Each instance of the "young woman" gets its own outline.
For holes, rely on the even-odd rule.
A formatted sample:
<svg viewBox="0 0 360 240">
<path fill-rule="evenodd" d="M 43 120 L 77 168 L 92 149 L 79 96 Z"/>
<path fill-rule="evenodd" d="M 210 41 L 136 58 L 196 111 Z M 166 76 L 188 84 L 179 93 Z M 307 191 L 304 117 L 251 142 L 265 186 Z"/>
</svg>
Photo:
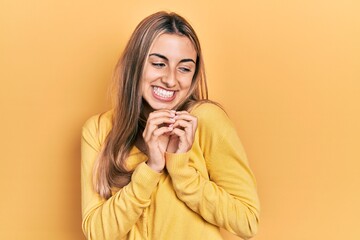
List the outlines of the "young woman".
<svg viewBox="0 0 360 240">
<path fill-rule="evenodd" d="M 224 111 L 216 104 L 207 99 L 207 89 L 202 56 L 199 41 L 193 29 L 185 19 L 174 13 L 158 12 L 144 19 L 137 27 L 131 37 L 116 68 L 115 79 L 117 83 L 116 102 L 113 110 L 90 118 L 83 127 L 82 140 L 82 225 L 84 233 L 88 239 L 154 239 L 158 240 L 195 239 L 213 240 L 222 239 L 219 228 L 223 228 L 246 239 L 252 237 L 257 231 L 258 226 L 259 204 L 254 177 L 249 167 L 246 156 L 234 127 Z"/>
</svg>

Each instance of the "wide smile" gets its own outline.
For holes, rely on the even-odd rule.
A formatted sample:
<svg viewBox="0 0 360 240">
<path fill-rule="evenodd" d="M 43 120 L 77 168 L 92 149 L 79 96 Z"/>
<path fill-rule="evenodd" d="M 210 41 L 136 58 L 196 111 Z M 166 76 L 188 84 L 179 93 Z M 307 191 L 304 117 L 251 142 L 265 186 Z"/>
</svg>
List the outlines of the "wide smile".
<svg viewBox="0 0 360 240">
<path fill-rule="evenodd" d="M 152 92 L 154 97 L 159 100 L 169 102 L 175 99 L 176 95 L 176 91 L 169 90 L 156 86 L 151 87 L 153 88 Z"/>
</svg>

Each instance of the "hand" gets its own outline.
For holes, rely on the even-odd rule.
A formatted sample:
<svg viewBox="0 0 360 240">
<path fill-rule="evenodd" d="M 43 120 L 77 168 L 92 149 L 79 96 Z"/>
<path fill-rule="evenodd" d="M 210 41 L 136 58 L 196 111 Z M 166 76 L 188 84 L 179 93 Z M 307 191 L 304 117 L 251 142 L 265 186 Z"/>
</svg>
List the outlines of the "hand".
<svg viewBox="0 0 360 240">
<path fill-rule="evenodd" d="M 182 111 L 180 112 L 176 112 L 175 123 L 172 125 L 173 129 L 171 133 L 168 145 L 166 151 L 172 153 L 184 153 L 190 150 L 193 144 L 197 127 L 197 118 L 191 115 L 186 111 Z"/>
<path fill-rule="evenodd" d="M 148 155 L 148 159 L 147 164 L 154 170 L 159 172 L 163 170 L 165 166 L 165 158 L 164 154 L 168 146 L 170 133 L 173 129 L 168 126 L 175 123 L 175 111 L 169 110 L 158 110 L 150 113 L 144 130 L 142 136 L 144 140 L 147 150 Z"/>
</svg>

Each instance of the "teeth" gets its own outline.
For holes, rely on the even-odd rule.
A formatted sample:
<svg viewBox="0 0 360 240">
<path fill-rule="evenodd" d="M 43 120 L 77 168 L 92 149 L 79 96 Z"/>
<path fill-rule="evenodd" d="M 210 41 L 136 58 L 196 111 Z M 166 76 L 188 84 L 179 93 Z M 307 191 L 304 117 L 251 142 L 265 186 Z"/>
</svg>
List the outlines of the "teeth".
<svg viewBox="0 0 360 240">
<path fill-rule="evenodd" d="M 168 91 L 164 89 L 157 87 L 153 87 L 153 90 L 155 94 L 161 97 L 166 98 L 170 98 L 174 95 L 174 91 Z"/>
</svg>

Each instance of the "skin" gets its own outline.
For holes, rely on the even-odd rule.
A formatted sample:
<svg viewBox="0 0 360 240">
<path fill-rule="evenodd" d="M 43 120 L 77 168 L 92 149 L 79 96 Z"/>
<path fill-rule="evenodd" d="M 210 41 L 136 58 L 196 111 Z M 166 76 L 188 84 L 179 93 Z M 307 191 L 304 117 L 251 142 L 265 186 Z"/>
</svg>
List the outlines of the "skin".
<svg viewBox="0 0 360 240">
<path fill-rule="evenodd" d="M 141 80 L 141 94 L 146 103 L 144 109 L 145 112 L 148 117 L 146 126 L 142 135 L 142 139 L 139 139 L 140 145 L 144 145 L 146 149 L 148 157 L 147 164 L 154 170 L 159 172 L 163 170 L 166 165 L 165 152 L 174 153 L 184 153 L 190 150 L 193 144 L 197 125 L 197 119 L 186 111 L 177 111 L 173 110 L 187 95 L 190 89 L 196 66 L 195 63 L 197 54 L 195 49 L 190 40 L 186 37 L 173 34 L 161 34 L 154 42 L 145 64 L 143 76 Z"/>
</svg>

